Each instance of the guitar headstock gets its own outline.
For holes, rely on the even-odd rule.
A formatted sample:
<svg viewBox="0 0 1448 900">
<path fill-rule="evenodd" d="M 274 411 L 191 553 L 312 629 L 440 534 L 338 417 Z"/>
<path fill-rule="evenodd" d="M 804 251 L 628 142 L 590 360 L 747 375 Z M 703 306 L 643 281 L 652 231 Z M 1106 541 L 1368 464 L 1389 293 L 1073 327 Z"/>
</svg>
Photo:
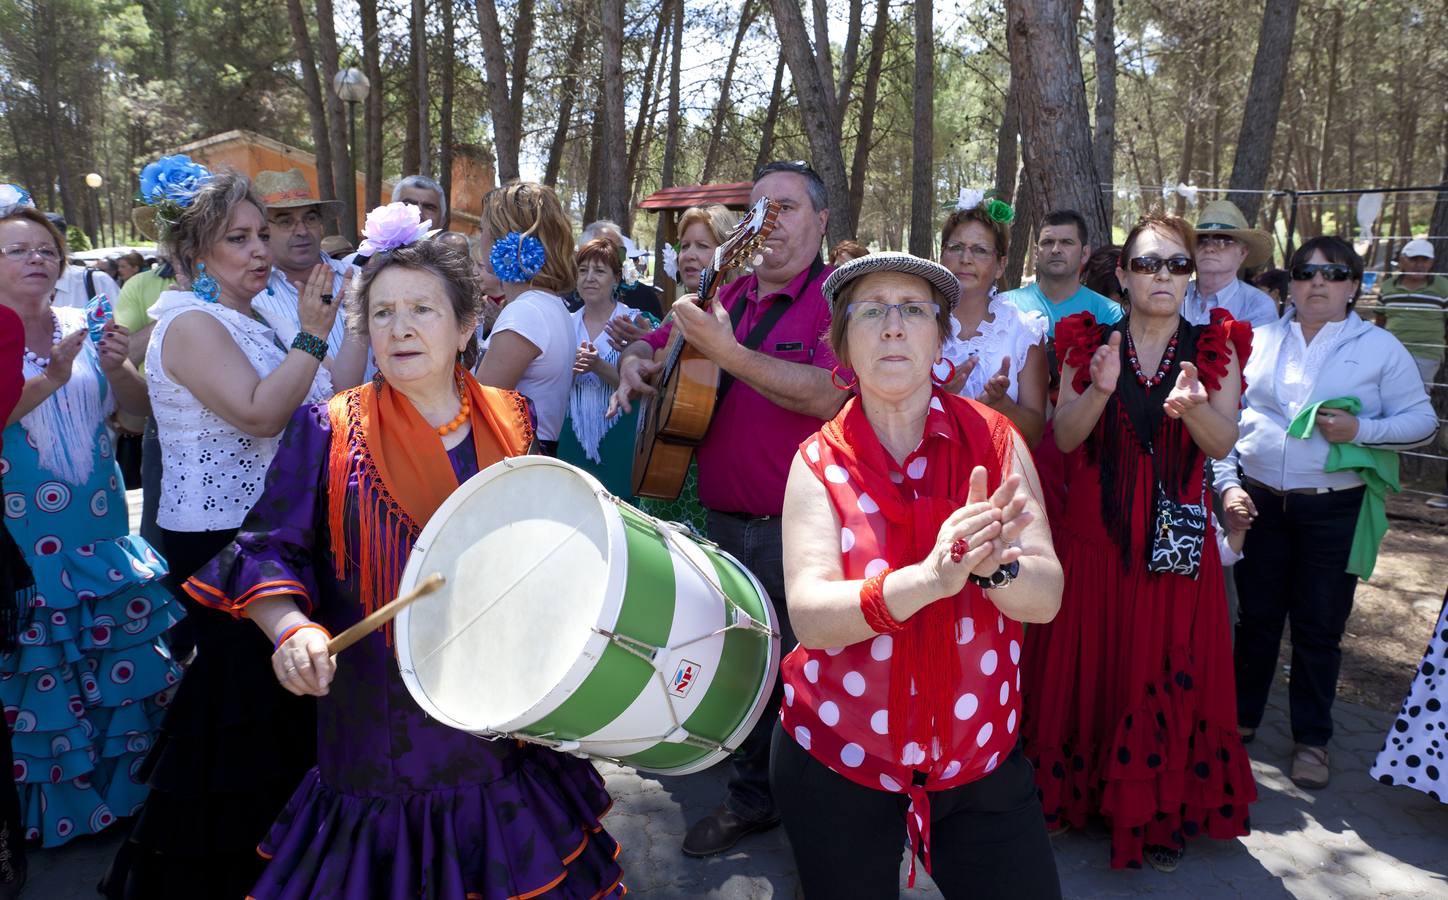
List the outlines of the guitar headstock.
<svg viewBox="0 0 1448 900">
<path fill-rule="evenodd" d="M 704 304 L 712 298 L 718 277 L 723 273 L 742 265 L 756 256 L 777 223 L 782 208 L 780 202 L 762 196 L 737 224 L 723 243 L 716 247 L 713 262 L 701 273 L 698 293 L 699 303 Z"/>
</svg>

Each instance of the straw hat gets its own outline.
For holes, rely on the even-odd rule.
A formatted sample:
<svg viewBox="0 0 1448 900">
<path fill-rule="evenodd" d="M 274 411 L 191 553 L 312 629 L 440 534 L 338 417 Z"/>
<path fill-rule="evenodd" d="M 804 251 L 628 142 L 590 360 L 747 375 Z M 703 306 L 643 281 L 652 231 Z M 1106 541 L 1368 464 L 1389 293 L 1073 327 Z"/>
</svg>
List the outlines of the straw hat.
<svg viewBox="0 0 1448 900">
<path fill-rule="evenodd" d="M 256 192 L 268 210 L 315 206 L 325 215 L 338 216 L 346 208 L 344 203 L 335 200 L 325 201 L 314 196 L 303 172 L 296 167 L 284 172 L 264 170 L 259 172 L 253 181 Z"/>
<path fill-rule="evenodd" d="M 957 277 L 941 264 L 906 253 L 885 251 L 852 260 L 835 269 L 826 279 L 822 287 L 822 292 L 827 301 L 832 304 L 838 291 L 846 284 L 866 275 L 878 272 L 899 272 L 921 278 L 941 293 L 945 298 L 950 309 L 954 309 L 959 299 L 960 287 Z"/>
<path fill-rule="evenodd" d="M 1223 199 L 1207 203 L 1200 214 L 1195 229 L 1199 237 L 1205 234 L 1227 234 L 1244 243 L 1249 249 L 1244 265 L 1248 267 L 1256 267 L 1270 260 L 1273 252 L 1273 240 L 1266 231 L 1250 228 L 1242 212 L 1234 203 Z"/>
</svg>

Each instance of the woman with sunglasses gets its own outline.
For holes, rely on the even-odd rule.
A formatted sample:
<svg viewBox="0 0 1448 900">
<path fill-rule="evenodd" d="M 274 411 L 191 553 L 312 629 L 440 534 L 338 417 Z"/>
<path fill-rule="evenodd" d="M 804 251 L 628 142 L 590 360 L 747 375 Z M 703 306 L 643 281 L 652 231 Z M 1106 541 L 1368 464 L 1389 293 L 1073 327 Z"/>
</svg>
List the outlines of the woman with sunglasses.
<svg viewBox="0 0 1448 900">
<path fill-rule="evenodd" d="M 1100 326 L 1088 312 L 1058 322 L 1055 341 L 1064 365 L 1053 438 L 1066 458 L 1067 508 L 1057 541 L 1068 586 L 1056 621 L 1029 628 L 1023 658 L 1023 736 L 1050 829 L 1058 833 L 1098 815 L 1110 825 L 1112 867 L 1140 868 L 1144 858 L 1162 872 L 1175 869 L 1191 836 L 1232 839 L 1248 832 L 1248 804 L 1257 797 L 1250 764 L 1236 730 L 1235 693 L 1222 569 L 1214 532 L 1204 461 L 1228 455 L 1236 439 L 1241 361 L 1250 349 L 1250 328 L 1217 310 L 1210 325 L 1194 327 L 1180 315 L 1193 265 L 1194 233 L 1179 217 L 1149 216 L 1139 221 L 1124 243 L 1117 275 L 1126 296 L 1127 316 L 1114 326 Z"/>
<path fill-rule="evenodd" d="M 1234 568 L 1240 603 L 1235 646 L 1238 722 L 1244 741 L 1251 741 L 1261 722 L 1275 671 L 1284 622 L 1291 621 L 1292 649 L 1289 702 L 1294 748 L 1290 777 L 1300 788 L 1325 788 L 1330 774 L 1327 747 L 1334 731 L 1331 714 L 1341 659 L 1340 645 L 1359 576 L 1368 576 L 1386 521 L 1376 530 L 1370 523 L 1381 514 L 1381 501 L 1364 484 L 1397 479 L 1395 452 L 1429 442 L 1438 430 L 1435 414 L 1410 352 L 1394 337 L 1353 312 L 1364 264 L 1349 243 L 1332 236 L 1309 239 L 1294 253 L 1289 266 L 1292 306 L 1285 317 L 1257 332 L 1255 353 L 1245 371 L 1248 385 L 1235 452 L 1216 464 L 1215 474 L 1229 528 L 1248 528 L 1243 560 Z"/>
<path fill-rule="evenodd" d="M 953 211 L 941 229 L 941 263 L 955 275 L 961 286 L 960 301 L 952 313 L 950 337 L 946 340 L 934 375 L 945 382 L 946 389 L 982 402 L 1009 418 L 1025 437 L 1031 448 L 1036 446 L 1044 432 L 1048 377 L 1044 340 L 1050 322 L 1036 310 L 1023 310 L 991 290 L 1004 271 L 1009 235 L 1010 209 L 999 200 L 982 201 L 974 206 Z M 990 214 L 1004 205 L 1006 213 Z"/>
</svg>

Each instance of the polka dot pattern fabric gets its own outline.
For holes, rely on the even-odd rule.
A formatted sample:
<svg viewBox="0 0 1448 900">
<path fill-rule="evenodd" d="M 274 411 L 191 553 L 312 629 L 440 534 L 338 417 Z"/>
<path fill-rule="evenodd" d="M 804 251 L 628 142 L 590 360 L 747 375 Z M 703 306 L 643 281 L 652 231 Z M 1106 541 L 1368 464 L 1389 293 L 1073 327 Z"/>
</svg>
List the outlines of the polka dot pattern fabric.
<svg viewBox="0 0 1448 900">
<path fill-rule="evenodd" d="M 991 772 L 1009 755 L 1019 736 L 1021 624 L 1002 615 L 979 589 L 970 589 L 948 602 L 954 603 L 955 643 L 961 673 L 945 746 L 926 747 L 910 741 L 897 755 L 891 735 L 902 724 L 891 720 L 902 713 L 888 709 L 890 667 L 896 641 L 888 633 L 842 648 L 814 650 L 798 646 L 783 660 L 784 698 L 781 710 L 782 727 L 812 756 L 833 771 L 858 784 L 894 793 L 908 793 L 915 772 L 927 773 L 926 789 L 941 790 L 972 782 Z M 877 504 L 851 477 L 828 443 L 815 434 L 800 447 L 805 462 L 825 486 L 842 525 L 839 537 L 845 579 L 865 579 L 888 567 L 883 557 L 887 523 Z M 924 441 L 889 478 L 909 498 L 923 496 L 932 447 L 955 439 L 952 426 L 935 399 L 927 416 Z"/>
<path fill-rule="evenodd" d="M 1371 776 L 1384 784 L 1405 786 L 1421 791 L 1440 803 L 1448 803 L 1448 739 L 1448 664 L 1448 595 L 1414 680 L 1400 710 L 1370 771 Z"/>
<path fill-rule="evenodd" d="M 13 733 L 14 769 L 26 837 L 52 847 L 101 830 L 139 809 L 147 788 L 134 774 L 150 747 L 168 701 L 181 674 L 160 637 L 185 614 L 161 584 L 166 564 L 143 539 L 128 535 L 127 508 L 105 423 L 97 420 L 89 440 L 96 458 L 85 484 L 73 484 L 41 465 L 37 448 L 20 423 L 4 430 L 5 521 L 35 574 L 36 592 L 21 617 L 17 651 L 0 655 L 0 702 Z"/>
</svg>

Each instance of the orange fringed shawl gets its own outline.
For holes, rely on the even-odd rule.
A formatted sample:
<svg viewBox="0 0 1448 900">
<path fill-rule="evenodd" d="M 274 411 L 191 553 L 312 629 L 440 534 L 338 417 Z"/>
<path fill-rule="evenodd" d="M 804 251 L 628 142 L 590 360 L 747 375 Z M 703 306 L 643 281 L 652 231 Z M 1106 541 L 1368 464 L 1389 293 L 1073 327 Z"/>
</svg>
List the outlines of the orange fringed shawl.
<svg viewBox="0 0 1448 900">
<path fill-rule="evenodd" d="M 345 581 L 350 565 L 357 566 L 359 599 L 367 613 L 394 598 L 411 544 L 439 506 L 459 485 L 441 439 L 406 397 L 390 385 L 367 384 L 336 395 L 329 403 L 331 438 L 328 463 L 328 522 L 335 575 Z M 472 375 L 459 367 L 459 383 L 471 402 L 471 435 L 480 471 L 503 458 L 527 453 L 535 435 L 524 399 L 515 392 L 480 385 Z M 353 560 L 348 552 L 345 522 L 349 480 L 357 482 L 358 556 Z"/>
</svg>

